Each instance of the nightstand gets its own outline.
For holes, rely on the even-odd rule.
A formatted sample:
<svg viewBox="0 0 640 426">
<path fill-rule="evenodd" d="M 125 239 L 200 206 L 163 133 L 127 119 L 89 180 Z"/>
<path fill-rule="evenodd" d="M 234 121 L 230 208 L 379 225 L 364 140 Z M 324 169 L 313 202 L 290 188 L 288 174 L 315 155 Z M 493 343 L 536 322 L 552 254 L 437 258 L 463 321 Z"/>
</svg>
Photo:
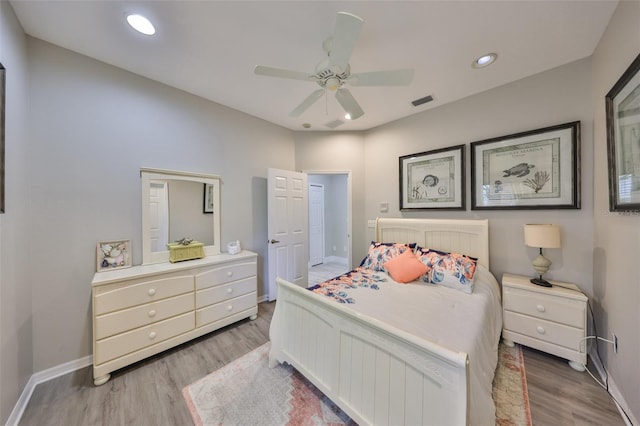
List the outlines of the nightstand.
<svg viewBox="0 0 640 426">
<path fill-rule="evenodd" d="M 582 339 L 586 336 L 587 298 L 575 284 L 552 281 L 553 287 L 543 287 L 530 283 L 530 277 L 521 276 L 505 273 L 502 279 L 503 327 L 502 336 L 505 344 L 512 347 L 514 342 L 546 352 L 569 360 L 569 365 L 576 370 L 583 371 L 586 363 L 586 344 Z M 581 353 L 580 347 L 585 348 Z"/>
</svg>

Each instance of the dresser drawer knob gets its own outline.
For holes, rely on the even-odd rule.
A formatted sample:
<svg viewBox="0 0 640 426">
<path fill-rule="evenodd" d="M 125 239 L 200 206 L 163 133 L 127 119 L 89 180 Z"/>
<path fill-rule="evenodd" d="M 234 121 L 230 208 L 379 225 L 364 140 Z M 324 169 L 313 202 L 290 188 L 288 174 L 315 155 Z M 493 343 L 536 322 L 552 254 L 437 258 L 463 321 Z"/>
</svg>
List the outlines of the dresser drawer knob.
<svg viewBox="0 0 640 426">
<path fill-rule="evenodd" d="M 542 305 L 537 305 L 537 310 L 540 312 L 545 312 L 546 310 L 544 306 Z"/>
<path fill-rule="evenodd" d="M 157 291 L 153 288 L 150 288 L 148 291 L 148 295 L 150 296 L 154 296 L 156 292 Z"/>
<path fill-rule="evenodd" d="M 537 326 L 536 331 L 537 329 L 537 332 L 541 334 L 545 334 L 545 329 L 541 326 Z"/>
<path fill-rule="evenodd" d="M 228 295 L 229 294 L 233 293 L 233 289 L 232 288 L 228 288 L 227 291 Z"/>
<path fill-rule="evenodd" d="M 227 274 L 228 277 L 232 277 L 233 276 L 233 272 L 232 271 L 228 271 Z"/>
<path fill-rule="evenodd" d="M 148 316 L 152 318 L 155 317 L 156 313 L 156 311 L 154 310 L 150 310 L 148 314 Z"/>
<path fill-rule="evenodd" d="M 232 305 L 228 305 L 227 308 L 228 312 L 229 311 L 233 310 L 233 306 Z"/>
<path fill-rule="evenodd" d="M 156 338 L 156 332 L 150 332 L 149 335 L 149 339 L 153 340 L 154 339 Z"/>
</svg>

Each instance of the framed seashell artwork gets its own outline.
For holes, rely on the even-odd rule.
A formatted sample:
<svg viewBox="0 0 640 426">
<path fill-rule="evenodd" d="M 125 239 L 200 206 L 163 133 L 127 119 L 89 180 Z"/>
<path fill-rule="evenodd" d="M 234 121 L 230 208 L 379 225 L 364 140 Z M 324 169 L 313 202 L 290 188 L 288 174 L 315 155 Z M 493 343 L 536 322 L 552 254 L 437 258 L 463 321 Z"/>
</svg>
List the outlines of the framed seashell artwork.
<svg viewBox="0 0 640 426">
<path fill-rule="evenodd" d="M 428 209 L 451 210 L 466 210 L 465 179 L 465 144 L 450 147 L 399 157 L 400 195 L 400 210 L 423 210 Z"/>
</svg>

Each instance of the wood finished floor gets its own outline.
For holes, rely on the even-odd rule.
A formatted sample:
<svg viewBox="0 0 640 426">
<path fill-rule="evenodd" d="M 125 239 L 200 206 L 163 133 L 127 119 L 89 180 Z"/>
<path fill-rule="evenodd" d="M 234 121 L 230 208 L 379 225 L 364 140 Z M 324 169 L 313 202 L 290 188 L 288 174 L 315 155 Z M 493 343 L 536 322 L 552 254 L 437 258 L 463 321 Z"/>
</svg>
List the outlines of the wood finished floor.
<svg viewBox="0 0 640 426">
<path fill-rule="evenodd" d="M 114 373 L 110 381 L 99 387 L 93 385 L 91 368 L 88 367 L 36 386 L 19 425 L 49 426 L 102 425 L 112 426 L 127 425 L 145 426 L 192 425 L 192 420 L 181 392 L 184 387 L 210 373 L 268 341 L 268 329 L 275 303 L 261 303 L 259 307 L 258 319 L 254 321 L 244 320 Z M 624 425 L 623 421 L 605 391 L 596 385 L 588 374 L 573 371 L 564 360 L 525 348 L 524 353 L 533 425 Z"/>
</svg>

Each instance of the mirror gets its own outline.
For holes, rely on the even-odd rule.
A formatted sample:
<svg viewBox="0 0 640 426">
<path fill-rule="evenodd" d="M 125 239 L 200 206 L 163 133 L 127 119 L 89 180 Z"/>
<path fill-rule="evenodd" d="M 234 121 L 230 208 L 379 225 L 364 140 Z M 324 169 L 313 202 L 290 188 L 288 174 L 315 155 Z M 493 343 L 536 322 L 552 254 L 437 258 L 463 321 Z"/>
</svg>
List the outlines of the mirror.
<svg viewBox="0 0 640 426">
<path fill-rule="evenodd" d="M 203 243 L 206 255 L 220 254 L 220 180 L 218 176 L 165 170 L 142 168 L 141 172 L 142 190 L 143 264 L 149 264 L 166 262 L 170 259 L 166 244 L 185 238 L 189 238 Z"/>
</svg>

